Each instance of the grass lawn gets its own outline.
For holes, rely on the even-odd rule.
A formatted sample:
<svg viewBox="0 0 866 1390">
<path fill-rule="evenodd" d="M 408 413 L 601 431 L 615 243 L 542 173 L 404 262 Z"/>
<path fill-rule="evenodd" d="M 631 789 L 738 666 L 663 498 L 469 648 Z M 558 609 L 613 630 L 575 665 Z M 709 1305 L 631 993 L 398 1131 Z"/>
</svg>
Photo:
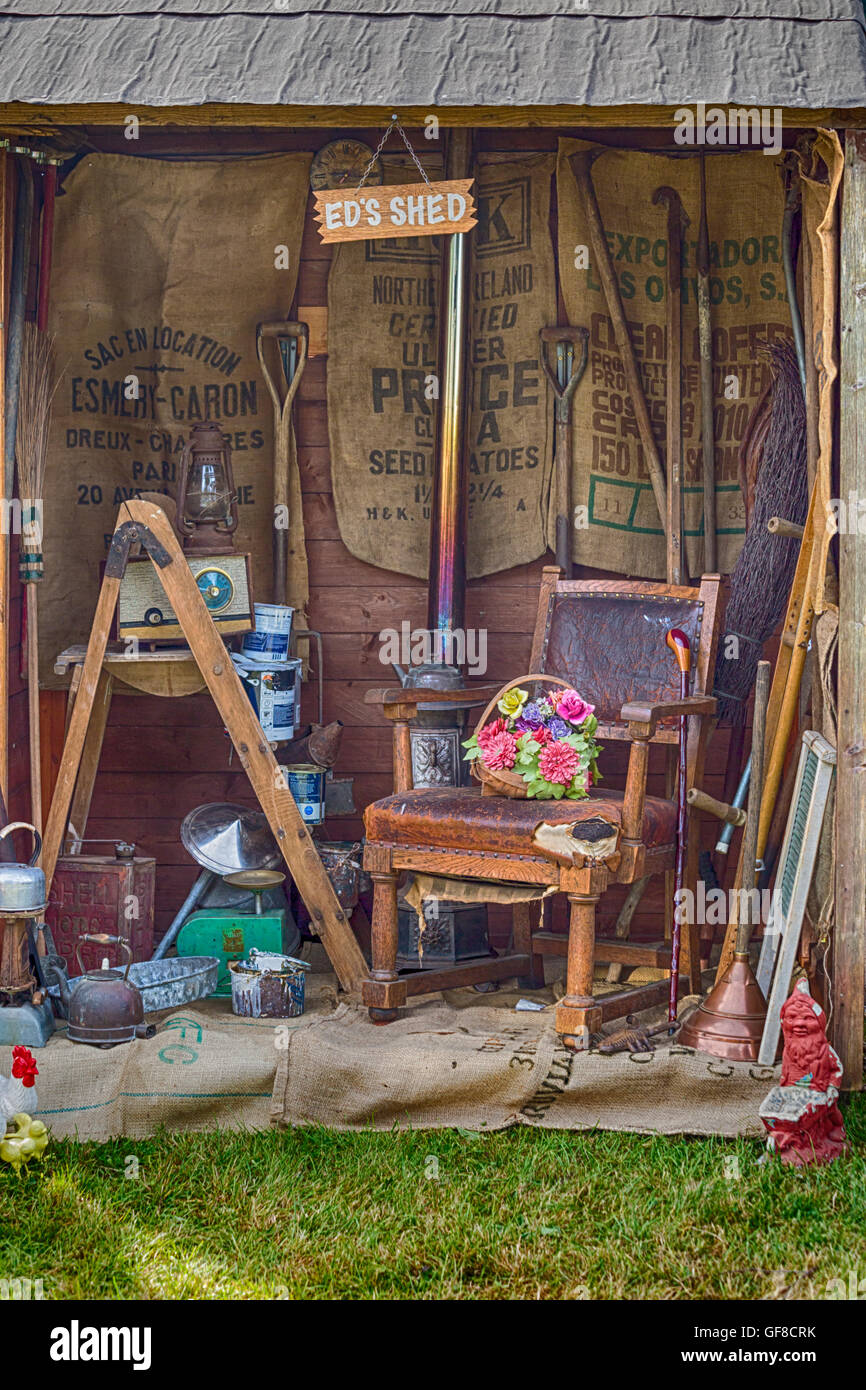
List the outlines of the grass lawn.
<svg viewBox="0 0 866 1390">
<path fill-rule="evenodd" d="M 41 1279 L 45 1299 L 504 1298 L 823 1298 L 829 1278 L 866 1278 L 866 1096 L 859 1096 L 845 1111 L 854 1155 L 827 1168 L 798 1171 L 755 1163 L 762 1149 L 757 1141 L 671 1139 L 600 1132 L 581 1134 L 523 1129 L 478 1136 L 461 1131 L 342 1134 L 322 1130 L 157 1137 L 144 1142 L 52 1143 L 43 1166 L 18 1179 L 4 1164 L 0 1177 L 0 1279 Z"/>
</svg>

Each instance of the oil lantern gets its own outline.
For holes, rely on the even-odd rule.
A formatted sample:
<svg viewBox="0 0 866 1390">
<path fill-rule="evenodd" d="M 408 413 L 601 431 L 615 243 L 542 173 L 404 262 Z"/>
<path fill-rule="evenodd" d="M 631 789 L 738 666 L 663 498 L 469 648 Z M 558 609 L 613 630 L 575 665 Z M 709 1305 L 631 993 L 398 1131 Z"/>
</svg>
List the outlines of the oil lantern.
<svg viewBox="0 0 866 1390">
<path fill-rule="evenodd" d="M 234 548 L 232 535 L 238 524 L 237 502 L 231 466 L 231 450 L 228 438 L 216 422 L 209 421 L 193 426 L 181 457 L 177 504 L 177 527 L 182 536 L 185 552 L 190 555 L 232 554 Z"/>
</svg>

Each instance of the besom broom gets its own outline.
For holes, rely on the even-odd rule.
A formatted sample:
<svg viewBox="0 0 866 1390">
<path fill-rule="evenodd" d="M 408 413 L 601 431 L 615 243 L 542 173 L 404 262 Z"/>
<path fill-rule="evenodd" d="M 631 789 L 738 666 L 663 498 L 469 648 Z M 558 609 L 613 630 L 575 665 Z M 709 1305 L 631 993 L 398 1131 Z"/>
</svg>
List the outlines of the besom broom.
<svg viewBox="0 0 866 1390">
<path fill-rule="evenodd" d="M 26 589 L 27 617 L 27 660 L 31 811 L 32 822 L 41 834 L 42 824 L 39 712 L 39 673 L 37 585 L 43 577 L 42 526 L 44 482 L 52 402 L 59 383 L 55 368 L 54 337 L 26 322 L 23 331 L 19 387 L 16 444 L 18 487 L 21 504 L 21 548 L 19 554 L 19 576 Z"/>
</svg>

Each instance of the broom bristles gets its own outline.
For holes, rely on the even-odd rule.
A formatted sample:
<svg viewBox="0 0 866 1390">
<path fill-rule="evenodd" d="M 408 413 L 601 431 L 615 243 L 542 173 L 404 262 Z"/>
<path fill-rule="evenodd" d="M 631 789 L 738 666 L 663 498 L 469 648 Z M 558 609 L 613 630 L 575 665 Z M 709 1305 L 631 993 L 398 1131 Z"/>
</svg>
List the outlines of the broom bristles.
<svg viewBox="0 0 866 1390">
<path fill-rule="evenodd" d="M 767 346 L 774 375 L 771 416 L 755 489 L 753 510 L 742 549 L 731 575 L 731 595 L 725 615 L 726 632 L 720 644 L 715 673 L 714 692 L 719 699 L 719 720 L 736 724 L 745 721 L 747 701 L 753 688 L 763 645 L 773 633 L 785 611 L 800 549 L 799 541 L 771 534 L 766 525 L 773 514 L 803 525 L 808 511 L 808 488 L 806 458 L 806 409 L 795 352 L 790 339 Z"/>
<path fill-rule="evenodd" d="M 52 404 L 59 382 L 55 369 L 55 341 L 53 336 L 39 330 L 35 324 L 28 322 L 23 327 L 16 440 L 19 493 L 21 498 L 33 502 L 42 499 Z"/>
</svg>

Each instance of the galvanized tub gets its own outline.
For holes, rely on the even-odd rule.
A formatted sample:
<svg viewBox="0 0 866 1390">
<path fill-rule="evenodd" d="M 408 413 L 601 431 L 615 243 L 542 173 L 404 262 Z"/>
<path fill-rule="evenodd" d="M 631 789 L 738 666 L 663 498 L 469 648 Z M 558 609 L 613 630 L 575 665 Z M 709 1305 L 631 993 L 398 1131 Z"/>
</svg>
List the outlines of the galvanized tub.
<svg viewBox="0 0 866 1390">
<path fill-rule="evenodd" d="M 280 963 L 278 968 L 267 968 L 249 961 L 229 961 L 232 986 L 232 1010 L 236 1015 L 249 1017 L 278 1018 L 298 1017 L 304 1013 L 305 999 L 305 971 L 310 968 L 306 962 L 287 956 L 272 956 L 273 961 Z M 251 958 L 257 954 L 253 948 Z M 271 953 L 261 953 L 269 958 Z"/>
<path fill-rule="evenodd" d="M 216 987 L 220 963 L 216 957 L 207 956 L 182 957 L 135 963 L 130 966 L 128 977 L 141 993 L 145 1014 L 183 1006 L 212 994 Z M 59 1004 L 60 990 L 58 984 L 48 987 L 48 995 Z M 74 988 L 78 977 L 69 981 L 70 988 Z"/>
</svg>

